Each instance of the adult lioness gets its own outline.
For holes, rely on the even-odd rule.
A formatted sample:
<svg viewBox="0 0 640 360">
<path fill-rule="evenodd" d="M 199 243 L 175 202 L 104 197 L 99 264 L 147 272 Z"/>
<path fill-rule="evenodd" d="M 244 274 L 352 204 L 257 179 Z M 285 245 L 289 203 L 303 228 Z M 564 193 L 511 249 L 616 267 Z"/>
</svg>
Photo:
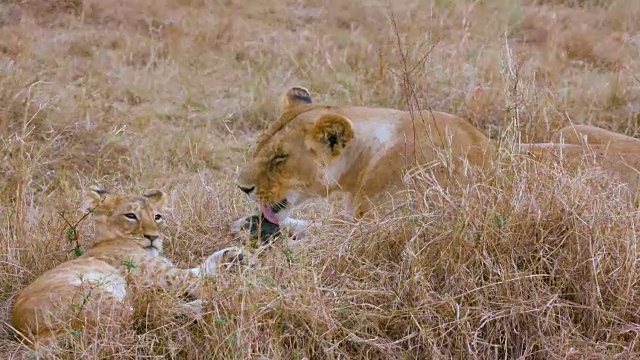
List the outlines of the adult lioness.
<svg viewBox="0 0 640 360">
<path fill-rule="evenodd" d="M 270 222 L 299 228 L 307 224 L 287 217 L 290 210 L 299 203 L 314 197 L 324 197 L 337 190 L 347 194 L 347 210 L 358 218 L 381 198 L 402 184 L 404 172 L 417 165 L 430 166 L 439 181 L 465 172 L 467 164 L 478 166 L 488 164 L 498 146 L 465 120 L 449 114 L 424 110 L 413 113 L 393 109 L 345 106 L 313 105 L 308 90 L 294 86 L 284 97 L 283 114 L 262 133 L 248 163 L 239 173 L 237 184 L 250 199 L 258 203 L 262 213 Z M 574 161 L 583 151 L 582 146 L 573 144 L 524 144 L 521 148 L 540 158 L 553 158 L 554 152 L 559 149 L 568 154 L 569 165 L 578 164 Z M 602 165 L 617 174 L 629 175 L 628 163 L 640 164 L 640 154 L 610 153 L 596 145 L 595 150 L 599 158 L 608 158 Z M 242 219 L 234 224 L 236 229 L 242 225 Z M 624 180 L 634 181 L 635 173 Z"/>
<path fill-rule="evenodd" d="M 341 191 L 347 194 L 348 208 L 357 218 L 369 209 L 370 203 L 389 190 L 402 183 L 401 171 L 416 165 L 432 162 L 436 164 L 447 160 L 440 153 L 445 150 L 452 159 L 466 159 L 472 163 L 483 163 L 491 141 L 469 123 L 458 117 L 440 112 L 422 111 L 412 115 L 408 112 L 392 109 L 343 106 L 312 105 L 309 91 L 300 87 L 294 87 L 286 93 L 284 101 L 284 112 L 279 120 L 274 123 L 261 135 L 248 163 L 240 172 L 237 183 L 241 190 L 258 203 L 265 218 L 274 223 L 298 225 L 297 221 L 287 218 L 291 208 L 309 198 L 326 196 L 333 191 Z"/>
</svg>

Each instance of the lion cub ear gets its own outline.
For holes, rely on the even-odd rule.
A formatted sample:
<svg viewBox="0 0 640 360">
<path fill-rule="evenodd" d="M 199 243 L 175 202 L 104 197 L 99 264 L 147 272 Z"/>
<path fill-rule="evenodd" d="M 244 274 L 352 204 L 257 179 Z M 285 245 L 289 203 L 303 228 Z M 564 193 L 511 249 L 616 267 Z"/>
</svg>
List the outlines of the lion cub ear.
<svg viewBox="0 0 640 360">
<path fill-rule="evenodd" d="M 296 86 L 287 91 L 285 95 L 283 105 L 283 109 L 286 110 L 301 104 L 311 104 L 312 102 L 311 96 L 308 90 L 302 87 Z"/>
<path fill-rule="evenodd" d="M 166 193 L 160 190 L 154 189 L 155 190 L 151 190 L 143 195 L 145 197 L 152 203 L 159 208 L 163 207 L 166 201 L 167 197 Z"/>
<path fill-rule="evenodd" d="M 80 209 L 82 211 L 87 211 L 87 212 L 95 210 L 99 206 L 103 204 L 109 191 L 96 186 L 90 186 L 86 192 L 85 196 L 81 204 Z"/>
<path fill-rule="evenodd" d="M 344 148 L 354 138 L 354 131 L 351 121 L 345 117 L 339 114 L 325 114 L 315 120 L 307 132 L 305 144 L 310 148 L 333 157 L 338 156 Z"/>
</svg>

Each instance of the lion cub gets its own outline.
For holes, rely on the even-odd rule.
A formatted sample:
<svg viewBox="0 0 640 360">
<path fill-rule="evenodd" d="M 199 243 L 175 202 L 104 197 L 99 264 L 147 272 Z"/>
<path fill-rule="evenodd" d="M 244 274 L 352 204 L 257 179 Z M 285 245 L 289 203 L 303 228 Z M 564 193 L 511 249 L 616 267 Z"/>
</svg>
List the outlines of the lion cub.
<svg viewBox="0 0 640 360">
<path fill-rule="evenodd" d="M 84 201 L 83 208 L 92 211 L 96 232 L 96 243 L 78 258 L 61 264 L 43 274 L 21 292 L 14 303 L 11 314 L 11 325 L 23 336 L 37 343 L 48 343 L 71 328 L 76 329 L 88 324 L 100 324 L 100 315 L 117 310 L 131 311 L 132 293 L 149 288 L 160 288 L 199 298 L 202 275 L 215 274 L 221 264 L 243 259 L 240 248 L 230 247 L 216 252 L 210 256 L 198 268 L 186 269 L 176 268 L 170 261 L 162 256 L 163 232 L 163 218 L 161 212 L 166 196 L 164 192 L 155 190 L 140 196 L 127 196 L 115 194 L 96 188 L 91 188 Z"/>
</svg>

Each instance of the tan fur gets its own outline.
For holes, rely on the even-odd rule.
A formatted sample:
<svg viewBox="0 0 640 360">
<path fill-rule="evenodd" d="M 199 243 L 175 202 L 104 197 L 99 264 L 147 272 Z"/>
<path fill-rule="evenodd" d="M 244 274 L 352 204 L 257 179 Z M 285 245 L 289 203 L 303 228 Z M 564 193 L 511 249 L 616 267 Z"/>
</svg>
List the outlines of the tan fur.
<svg viewBox="0 0 640 360">
<path fill-rule="evenodd" d="M 640 148 L 636 145 L 629 143 L 617 143 L 611 140 L 605 141 L 607 138 L 602 138 L 603 143 L 596 143 L 583 145 L 575 144 L 561 144 L 557 143 L 539 144 L 522 144 L 520 148 L 530 155 L 536 160 L 541 161 L 554 161 L 561 162 L 566 170 L 575 170 L 587 164 L 598 166 L 604 170 L 614 178 L 628 184 L 631 188 L 636 190 L 640 188 Z"/>
<path fill-rule="evenodd" d="M 412 121 L 408 112 L 391 109 L 342 106 L 312 105 L 292 95 L 292 91 L 298 93 L 301 88 L 294 88 L 285 95 L 283 116 L 266 130 L 261 136 L 254 152 L 246 165 L 239 174 L 238 185 L 246 190 L 254 189 L 248 193 L 251 199 L 264 204 L 274 204 L 286 198 L 293 206 L 307 198 L 327 196 L 331 192 L 339 190 L 348 194 L 351 209 L 357 217 L 367 211 L 369 201 L 402 181 L 401 171 L 416 165 L 440 160 L 439 152 L 445 150 L 455 157 L 465 157 L 479 163 L 485 162 L 485 150 L 491 142 L 473 126 L 460 118 L 445 113 L 424 111 L 415 114 L 416 122 Z"/>
<path fill-rule="evenodd" d="M 464 172 L 464 163 L 483 167 L 495 153 L 497 145 L 468 122 L 454 115 L 424 110 L 413 113 L 393 109 L 345 106 L 312 105 L 307 91 L 297 86 L 285 94 L 283 115 L 261 135 L 255 150 L 239 173 L 237 184 L 251 199 L 264 206 L 270 206 L 287 199 L 289 207 L 276 213 L 280 222 L 287 220 L 290 209 L 306 199 L 326 196 L 335 191 L 347 193 L 348 210 L 358 218 L 382 197 L 402 184 L 403 174 L 416 165 L 432 165 L 439 180 L 446 180 L 452 168 Z M 596 145 L 588 150 L 604 161 L 600 165 L 633 184 L 638 183 L 636 169 L 640 163 L 639 151 L 628 153 Z M 561 146 L 571 166 L 580 164 L 576 160 L 586 153 L 581 145 L 531 144 L 522 147 L 538 159 L 559 159 L 558 150 Z M 452 158 L 455 166 L 442 166 Z"/>
<path fill-rule="evenodd" d="M 585 140 L 589 144 L 608 144 L 625 147 L 632 144 L 631 149 L 635 149 L 640 148 L 640 139 L 635 138 L 622 134 L 617 133 L 590 125 L 569 125 L 557 131 L 552 138 L 552 142 L 557 143 L 563 142 L 567 144 L 574 144 L 583 145 Z"/>
<path fill-rule="evenodd" d="M 21 292 L 14 303 L 11 314 L 11 324 L 20 334 L 37 343 L 48 343 L 71 328 L 78 329 L 83 326 L 99 323 L 101 316 L 107 316 L 113 312 L 128 313 L 134 292 L 150 288 L 166 289 L 181 294 L 187 293 L 199 298 L 201 275 L 214 274 L 221 263 L 231 261 L 241 254 L 240 249 L 234 248 L 223 249 L 210 256 L 198 269 L 181 269 L 174 267 L 170 261 L 162 256 L 163 224 L 161 210 L 166 198 L 163 192 L 156 190 L 141 196 L 123 196 L 95 188 L 89 190 L 82 208 L 91 210 L 95 223 L 96 243 L 82 255 L 76 259 L 65 262 L 41 275 Z"/>
</svg>

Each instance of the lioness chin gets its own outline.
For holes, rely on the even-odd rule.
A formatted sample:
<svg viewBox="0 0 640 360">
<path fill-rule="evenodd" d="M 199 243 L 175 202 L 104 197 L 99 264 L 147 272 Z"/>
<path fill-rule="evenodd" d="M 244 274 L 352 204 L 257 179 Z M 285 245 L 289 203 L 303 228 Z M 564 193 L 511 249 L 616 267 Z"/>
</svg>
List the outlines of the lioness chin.
<svg viewBox="0 0 640 360">
<path fill-rule="evenodd" d="M 253 151 L 237 178 L 237 185 L 251 200 L 257 203 L 264 217 L 273 223 L 292 227 L 296 232 L 309 224 L 305 221 L 289 218 L 290 210 L 308 199 L 324 197 L 338 191 L 346 194 L 345 210 L 355 218 L 360 218 L 385 197 L 401 187 L 406 171 L 416 166 L 429 166 L 438 180 L 456 175 L 455 171 L 464 171 L 467 165 L 483 167 L 490 164 L 498 145 L 465 120 L 456 116 L 440 112 L 423 110 L 412 113 L 395 109 L 312 104 L 310 93 L 302 87 L 293 87 L 284 95 L 283 114 L 261 134 Z M 603 145 L 596 144 L 589 149 L 608 159 L 601 165 L 636 186 L 636 172 L 629 170 L 640 163 L 640 145 L 630 140 L 611 151 Z M 549 158 L 548 154 L 561 148 L 570 160 L 584 153 L 583 145 L 575 143 L 521 144 L 520 149 L 542 158 Z M 597 143 L 602 143 L 606 138 L 619 144 L 621 135 L 607 131 L 600 133 Z M 242 227 L 244 218 L 234 223 L 234 228 Z"/>
</svg>

